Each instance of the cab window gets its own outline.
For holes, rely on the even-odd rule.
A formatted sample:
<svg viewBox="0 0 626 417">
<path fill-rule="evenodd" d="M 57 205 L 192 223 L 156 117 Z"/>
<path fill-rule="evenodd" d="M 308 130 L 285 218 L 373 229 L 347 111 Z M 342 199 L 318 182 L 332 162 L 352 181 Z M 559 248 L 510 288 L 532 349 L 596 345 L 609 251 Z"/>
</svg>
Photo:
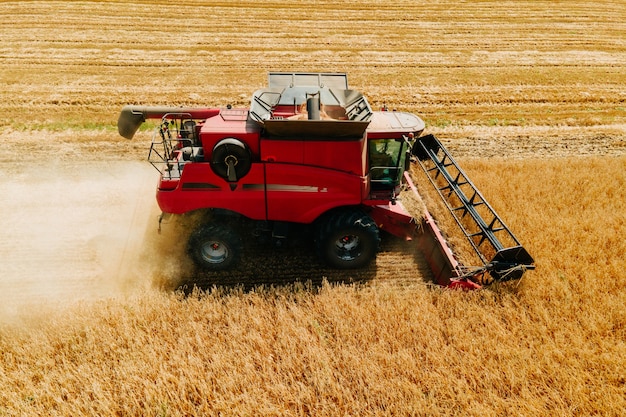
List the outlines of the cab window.
<svg viewBox="0 0 626 417">
<path fill-rule="evenodd" d="M 402 170 L 406 156 L 405 145 L 404 141 L 393 139 L 378 139 L 369 141 L 370 176 L 373 187 L 379 188 L 392 187 L 398 184 L 402 174 Z"/>
</svg>

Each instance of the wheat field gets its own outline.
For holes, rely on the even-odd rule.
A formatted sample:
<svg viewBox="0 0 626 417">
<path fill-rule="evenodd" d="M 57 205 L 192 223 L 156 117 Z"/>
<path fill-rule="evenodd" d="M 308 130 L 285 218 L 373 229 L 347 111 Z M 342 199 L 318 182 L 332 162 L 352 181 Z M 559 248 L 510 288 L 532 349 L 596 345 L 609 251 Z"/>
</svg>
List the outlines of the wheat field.
<svg viewBox="0 0 626 417">
<path fill-rule="evenodd" d="M 626 25 L 626 8 L 621 1 L 398 1 L 384 5 L 377 1 L 214 2 L 187 0 L 181 2 L 69 1 L 0 2 L 0 130 L 3 146 L 0 156 L 2 206 L 0 256 L 0 416 L 208 416 L 216 415 L 511 416 L 626 416 Z M 372 105 L 416 112 L 446 145 L 535 259 L 537 268 L 521 280 L 473 292 L 446 291 L 430 285 L 424 262 L 405 247 L 382 255 L 367 279 L 345 282 L 310 268 L 290 270 L 290 278 L 252 287 L 210 287 L 205 291 L 177 291 L 181 266 L 160 252 L 135 254 L 129 246 L 168 246 L 141 228 L 126 218 L 146 219 L 154 214 L 153 188 L 142 170 L 150 140 L 149 125 L 130 143 L 116 134 L 116 118 L 122 105 L 248 105 L 252 91 L 265 85 L 268 71 L 346 71 L 351 86 L 364 92 Z M 101 253 L 123 250 L 129 266 L 121 269 Z M 138 199 L 147 180 L 147 204 Z M 455 232 L 441 219 L 453 242 Z"/>
</svg>

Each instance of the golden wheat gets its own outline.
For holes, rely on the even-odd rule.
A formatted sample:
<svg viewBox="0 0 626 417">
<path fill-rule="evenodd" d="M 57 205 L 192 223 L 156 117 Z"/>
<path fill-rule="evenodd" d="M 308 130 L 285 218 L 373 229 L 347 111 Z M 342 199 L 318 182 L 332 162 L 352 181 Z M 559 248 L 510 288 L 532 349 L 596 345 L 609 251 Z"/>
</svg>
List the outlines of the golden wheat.
<svg viewBox="0 0 626 417">
<path fill-rule="evenodd" d="M 528 273 L 520 283 L 512 283 L 476 293 L 450 292 L 417 285 L 399 287 L 382 283 L 363 286 L 324 286 L 319 290 L 301 285 L 273 289 L 195 294 L 185 297 L 155 290 L 131 297 L 80 304 L 62 309 L 40 306 L 22 315 L 17 323 L 3 325 L 0 335 L 2 411 L 10 415 L 88 415 L 92 414 L 145 415 L 279 414 L 438 415 L 621 415 L 626 408 L 625 344 L 624 275 L 626 189 L 624 181 L 625 156 L 536 160 L 467 160 L 466 168 L 506 216 L 537 261 L 538 270 Z"/>
</svg>

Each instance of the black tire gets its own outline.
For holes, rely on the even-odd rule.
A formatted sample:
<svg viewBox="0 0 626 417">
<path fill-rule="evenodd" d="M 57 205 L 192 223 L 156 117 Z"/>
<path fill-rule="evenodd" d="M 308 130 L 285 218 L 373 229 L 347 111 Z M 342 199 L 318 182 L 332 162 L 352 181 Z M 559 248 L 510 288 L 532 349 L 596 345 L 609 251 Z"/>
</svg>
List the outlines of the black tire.
<svg viewBox="0 0 626 417">
<path fill-rule="evenodd" d="M 234 266 L 237 262 L 239 258 L 242 244 L 240 236 L 232 229 L 227 225 L 212 223 L 201 226 L 192 233 L 188 241 L 188 252 L 192 260 L 197 267 L 206 271 L 216 271 L 228 269 Z"/>
<path fill-rule="evenodd" d="M 359 210 L 350 211 L 346 210 L 335 213 L 322 220 L 318 228 L 317 247 L 318 253 L 322 261 L 332 267 L 342 269 L 354 269 L 361 268 L 369 264 L 376 256 L 379 244 L 379 231 L 377 225 L 371 217 Z"/>
</svg>

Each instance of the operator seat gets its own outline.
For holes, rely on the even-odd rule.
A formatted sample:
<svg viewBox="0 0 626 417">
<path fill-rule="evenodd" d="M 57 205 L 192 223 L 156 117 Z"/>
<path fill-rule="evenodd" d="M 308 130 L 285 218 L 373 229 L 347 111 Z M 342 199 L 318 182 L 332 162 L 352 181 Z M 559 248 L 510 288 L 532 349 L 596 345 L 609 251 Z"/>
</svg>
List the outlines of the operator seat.
<svg viewBox="0 0 626 417">
<path fill-rule="evenodd" d="M 183 146 L 199 146 L 196 129 L 196 125 L 195 121 L 191 120 L 185 120 L 182 124 L 180 131 L 181 141 Z"/>
</svg>

